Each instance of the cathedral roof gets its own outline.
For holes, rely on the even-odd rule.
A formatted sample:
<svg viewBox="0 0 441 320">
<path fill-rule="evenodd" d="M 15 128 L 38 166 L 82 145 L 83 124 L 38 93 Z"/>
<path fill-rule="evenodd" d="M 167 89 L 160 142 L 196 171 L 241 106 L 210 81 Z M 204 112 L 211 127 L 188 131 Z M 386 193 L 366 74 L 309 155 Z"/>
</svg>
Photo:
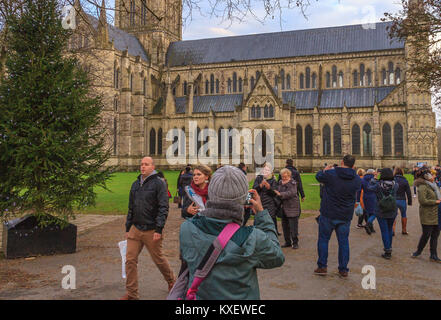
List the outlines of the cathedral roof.
<svg viewBox="0 0 441 320">
<path fill-rule="evenodd" d="M 320 105 L 318 106 L 318 101 L 319 97 L 318 90 L 298 91 L 286 91 L 282 93 L 283 102 L 288 104 L 292 101 L 294 102 L 297 109 L 312 109 L 316 106 L 320 108 L 342 108 L 345 104 L 348 108 L 353 107 L 365 107 L 374 106 L 375 102 L 381 102 L 396 86 L 387 86 L 385 87 L 370 87 L 341 89 L 335 89 L 323 90 L 321 96 Z"/>
<path fill-rule="evenodd" d="M 139 41 L 135 36 L 109 24 L 107 24 L 108 28 L 109 37 L 109 41 L 113 40 L 115 49 L 121 51 L 128 50 L 128 54 L 135 57 L 138 56 L 144 61 L 148 62 L 148 58 L 146 53 L 143 47 Z M 99 21 L 98 19 L 90 15 L 87 15 L 90 20 L 90 22 L 95 30 L 97 30 Z"/>
<path fill-rule="evenodd" d="M 372 25 L 376 28 L 369 28 L 365 25 L 353 25 L 270 33 L 195 40 L 180 41 L 171 43 L 167 53 L 167 62 L 172 66 L 205 64 L 280 58 L 360 52 L 396 49 L 404 49 L 404 42 L 396 39 L 391 40 L 386 29 L 392 22 L 380 22 Z"/>
<path fill-rule="evenodd" d="M 296 109 L 313 109 L 316 105 L 320 108 L 342 108 L 345 104 L 348 108 L 355 107 L 370 107 L 374 106 L 375 102 L 379 103 L 389 95 L 396 87 L 394 86 L 387 86 L 383 87 L 371 87 L 340 89 L 333 89 L 323 90 L 321 96 L 320 105 L 318 105 L 319 99 L 319 90 L 286 91 L 282 92 L 282 100 L 284 104 L 294 103 Z M 211 108 L 215 112 L 234 112 L 236 107 L 242 105 L 243 101 L 243 94 L 226 94 L 222 95 L 216 95 L 194 96 L 193 101 L 193 112 L 198 113 L 209 113 Z M 186 112 L 187 101 L 187 97 L 175 97 L 176 114 L 182 114 Z"/>
<path fill-rule="evenodd" d="M 194 96 L 193 101 L 193 113 L 208 113 L 211 109 L 215 112 L 234 112 L 236 106 L 242 105 L 243 98 L 243 94 L 228 94 L 224 95 L 216 95 Z M 186 97 L 179 97 L 175 98 L 176 108 L 176 113 L 185 113 L 186 107 Z"/>
</svg>

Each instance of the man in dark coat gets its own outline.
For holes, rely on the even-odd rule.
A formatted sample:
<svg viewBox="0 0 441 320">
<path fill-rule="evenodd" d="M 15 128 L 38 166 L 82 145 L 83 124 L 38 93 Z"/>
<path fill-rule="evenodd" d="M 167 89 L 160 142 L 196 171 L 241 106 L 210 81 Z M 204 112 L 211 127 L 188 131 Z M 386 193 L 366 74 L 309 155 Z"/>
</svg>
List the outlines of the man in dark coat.
<svg viewBox="0 0 441 320">
<path fill-rule="evenodd" d="M 126 285 L 127 293 L 120 299 L 125 300 L 134 300 L 138 299 L 138 280 L 137 269 L 138 257 L 144 245 L 146 246 L 154 262 L 157 266 L 168 284 L 169 291 L 175 283 L 175 277 L 166 258 L 162 252 L 162 232 L 168 215 L 169 207 L 169 201 L 166 184 L 158 175 L 155 169 L 154 163 L 152 157 L 144 157 L 141 163 L 141 173 L 132 185 L 129 200 L 129 208 L 126 223 L 127 255 L 126 264 L 126 272 L 127 276 Z"/>
<path fill-rule="evenodd" d="M 353 215 L 357 192 L 360 188 L 361 184 L 361 180 L 353 168 L 355 163 L 355 158 L 350 155 L 346 155 L 343 159 L 340 167 L 327 166 L 324 170 L 319 171 L 316 175 L 317 181 L 324 184 L 324 191 L 322 197 L 320 208 L 319 228 L 318 243 L 318 260 L 317 262 L 318 268 L 313 272 L 318 275 L 327 275 L 328 244 L 333 230 L 335 230 L 337 236 L 339 247 L 339 252 L 338 256 L 339 264 L 339 273 L 341 277 L 347 277 L 349 269 L 347 267 L 349 260 L 349 236 L 350 226 Z"/>
</svg>

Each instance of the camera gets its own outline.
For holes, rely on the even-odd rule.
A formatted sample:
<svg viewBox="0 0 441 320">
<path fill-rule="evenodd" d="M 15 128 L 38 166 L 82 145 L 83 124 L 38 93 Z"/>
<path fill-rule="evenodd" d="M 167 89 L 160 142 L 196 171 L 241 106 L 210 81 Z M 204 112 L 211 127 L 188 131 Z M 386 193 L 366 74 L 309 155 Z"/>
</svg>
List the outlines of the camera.
<svg viewBox="0 0 441 320">
<path fill-rule="evenodd" d="M 251 204 L 250 201 L 253 197 L 253 193 L 249 192 L 248 192 L 245 203 L 246 205 L 250 205 Z"/>
</svg>

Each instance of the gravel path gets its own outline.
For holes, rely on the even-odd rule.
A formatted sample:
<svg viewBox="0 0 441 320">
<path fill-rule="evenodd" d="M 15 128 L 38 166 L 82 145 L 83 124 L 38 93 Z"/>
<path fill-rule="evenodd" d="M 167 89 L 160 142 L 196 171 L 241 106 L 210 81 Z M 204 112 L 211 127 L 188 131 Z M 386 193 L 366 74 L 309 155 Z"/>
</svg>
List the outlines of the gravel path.
<svg viewBox="0 0 441 320">
<path fill-rule="evenodd" d="M 392 260 L 388 261 L 381 258 L 382 244 L 378 224 L 374 223 L 377 233 L 370 236 L 362 229 L 356 229 L 356 220 L 353 220 L 350 236 L 351 253 L 349 278 L 340 279 L 337 274 L 337 242 L 334 234 L 330 243 L 328 267 L 328 276 L 320 277 L 313 274 L 316 263 L 317 224 L 312 216 L 300 220 L 300 247 L 297 251 L 290 248 L 283 249 L 286 257 L 285 263 L 281 268 L 258 271 L 262 299 L 441 299 L 441 265 L 429 261 L 428 246 L 419 259 L 411 259 L 410 255 L 415 249 L 421 230 L 416 204 L 408 210 L 408 236 L 401 235 L 401 224 L 394 239 Z M 79 234 L 77 246 L 78 250 L 76 254 L 38 257 L 32 259 L 0 260 L 0 299 L 117 299 L 124 293 L 125 283 L 121 276 L 121 262 L 117 242 L 123 239 L 125 217 L 119 216 L 107 221 L 96 216 L 97 226 L 84 230 Z M 139 260 L 139 282 L 141 299 L 164 299 L 167 294 L 166 284 L 144 248 Z M 178 257 L 178 233 L 181 220 L 179 210 L 172 204 L 168 221 L 164 230 L 164 250 L 174 271 L 178 272 L 180 264 Z M 73 265 L 76 269 L 76 290 L 62 290 L 61 283 L 64 276 L 61 272 L 63 265 Z M 363 290 L 361 283 L 364 276 L 361 272 L 364 265 L 373 265 L 376 271 L 376 290 Z M 79 221 L 88 216 L 80 216 Z"/>
</svg>

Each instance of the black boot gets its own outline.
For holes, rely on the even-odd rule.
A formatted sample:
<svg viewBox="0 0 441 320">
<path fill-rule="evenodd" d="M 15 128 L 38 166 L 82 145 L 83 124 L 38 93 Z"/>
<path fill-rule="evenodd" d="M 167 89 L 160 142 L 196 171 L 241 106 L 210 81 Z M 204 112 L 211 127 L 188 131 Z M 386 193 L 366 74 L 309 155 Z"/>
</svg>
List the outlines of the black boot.
<svg viewBox="0 0 441 320">
<path fill-rule="evenodd" d="M 367 223 L 365 226 L 365 229 L 368 235 L 371 235 L 372 231 L 371 230 L 371 226 L 370 228 L 371 223 Z"/>
<path fill-rule="evenodd" d="M 431 254 L 430 259 L 431 262 L 436 262 L 441 263 L 441 261 L 436 254 Z"/>
<path fill-rule="evenodd" d="M 417 251 L 414 252 L 411 256 L 412 258 L 416 258 L 421 255 L 421 252 L 417 250 Z"/>
<path fill-rule="evenodd" d="M 392 249 L 384 249 L 384 254 L 383 252 L 382 257 L 389 260 L 390 258 L 391 260 L 391 257 Z"/>
</svg>

